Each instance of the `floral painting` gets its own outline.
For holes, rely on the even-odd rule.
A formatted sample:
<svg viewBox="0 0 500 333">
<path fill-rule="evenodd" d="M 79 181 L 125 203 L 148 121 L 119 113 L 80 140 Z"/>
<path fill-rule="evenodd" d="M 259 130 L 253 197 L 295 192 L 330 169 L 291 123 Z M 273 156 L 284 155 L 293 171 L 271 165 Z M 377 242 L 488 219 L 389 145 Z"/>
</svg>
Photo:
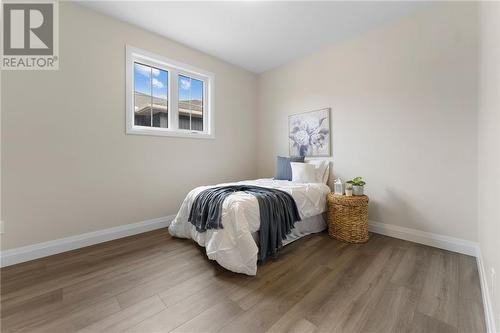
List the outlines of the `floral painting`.
<svg viewBox="0 0 500 333">
<path fill-rule="evenodd" d="M 328 108 L 289 116 L 289 152 L 290 156 L 305 156 L 309 157 L 330 156 L 330 109 Z"/>
</svg>

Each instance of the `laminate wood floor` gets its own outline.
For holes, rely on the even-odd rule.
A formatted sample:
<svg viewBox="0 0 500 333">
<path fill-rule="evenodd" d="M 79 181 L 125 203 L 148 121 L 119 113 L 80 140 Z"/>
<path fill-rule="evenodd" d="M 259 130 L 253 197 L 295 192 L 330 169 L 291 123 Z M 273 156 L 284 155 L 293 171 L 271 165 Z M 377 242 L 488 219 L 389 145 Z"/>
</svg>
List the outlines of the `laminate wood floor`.
<svg viewBox="0 0 500 333">
<path fill-rule="evenodd" d="M 485 327 L 479 280 L 475 258 L 375 234 L 368 243 L 359 245 L 346 244 L 329 238 L 325 233 L 308 236 L 284 248 L 277 259 L 259 267 L 257 277 L 251 277 L 229 272 L 207 259 L 202 249 L 189 240 L 173 239 L 166 230 L 159 230 L 1 269 L 1 316 L 2 332 L 138 332 L 401 332 L 485 332 Z"/>
</svg>

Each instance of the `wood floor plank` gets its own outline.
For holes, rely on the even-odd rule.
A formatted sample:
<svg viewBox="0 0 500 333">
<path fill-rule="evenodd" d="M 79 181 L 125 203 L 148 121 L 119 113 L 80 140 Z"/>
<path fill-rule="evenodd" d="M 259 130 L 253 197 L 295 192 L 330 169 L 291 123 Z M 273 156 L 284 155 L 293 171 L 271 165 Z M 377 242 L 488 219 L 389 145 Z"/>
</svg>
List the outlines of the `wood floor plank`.
<svg viewBox="0 0 500 333">
<path fill-rule="evenodd" d="M 161 238 L 157 236 L 146 235 L 144 240 L 134 238 L 134 236 L 127 238 L 130 244 L 126 243 L 122 240 L 118 240 L 114 248 L 113 242 L 109 242 L 90 247 L 52 256 L 52 260 L 45 258 L 39 259 L 42 264 L 36 275 L 29 271 L 25 271 L 21 274 L 16 274 L 16 279 L 6 279 L 10 272 L 19 270 L 16 266 L 33 265 L 30 263 L 25 263 L 6 268 L 6 270 L 1 273 L 6 282 L 2 284 L 2 296 L 8 298 L 10 297 L 9 293 L 27 287 L 33 288 L 46 282 L 54 282 L 56 276 L 60 283 L 65 279 L 70 280 L 77 274 L 81 275 L 83 271 L 100 271 L 101 266 L 111 265 L 111 263 L 120 264 L 120 262 L 131 262 L 135 257 L 142 259 L 150 252 L 156 252 L 160 243 Z M 46 285 L 40 288 L 46 290 Z M 112 255 L 107 254 L 109 251 Z"/>
<path fill-rule="evenodd" d="M 158 296 L 154 296 L 137 303 L 129 307 L 125 308 L 78 331 L 80 333 L 114 332 L 121 332 L 136 325 L 146 319 L 152 316 L 166 308 L 165 306 Z"/>
<path fill-rule="evenodd" d="M 186 297 L 206 287 L 215 281 L 216 272 L 207 269 L 205 265 L 199 265 L 199 267 L 189 267 L 183 270 L 172 270 L 169 274 L 165 274 L 143 284 L 138 285 L 119 294 L 116 297 L 122 307 L 127 307 L 138 302 L 154 295 L 160 295 L 165 304 L 169 306 L 174 304 Z"/>
<path fill-rule="evenodd" d="M 315 245 L 318 244 L 317 240 L 321 240 L 321 238 L 317 238 L 314 242 L 311 238 L 309 240 L 305 240 L 303 246 L 297 252 L 293 253 L 283 251 L 277 260 L 273 260 L 264 265 L 259 266 L 259 270 L 257 276 L 238 284 L 233 292 L 229 296 L 234 302 L 239 302 L 240 306 L 246 306 L 241 303 L 249 295 L 265 285 L 278 280 L 289 273 L 289 271 L 302 262 L 306 261 L 310 252 L 315 250 Z M 251 300 L 246 300 L 247 304 L 251 302 Z"/>
<path fill-rule="evenodd" d="M 401 248 L 388 246 L 383 248 L 373 259 L 366 270 L 360 276 L 356 278 L 350 289 L 345 289 L 345 294 L 335 301 L 325 305 L 330 311 L 328 315 L 320 323 L 316 323 L 319 331 L 326 332 L 359 332 L 369 318 L 371 313 L 376 307 L 377 301 L 382 295 L 392 275 L 403 256 L 404 252 Z M 331 311 L 332 307 L 336 311 Z"/>
<path fill-rule="evenodd" d="M 58 289 L 54 290 L 29 298 L 11 301 L 10 302 L 6 301 L 3 305 L 1 309 L 1 317 L 4 318 L 22 312 L 26 312 L 31 310 L 36 309 L 42 306 L 47 306 L 51 304 L 56 304 L 63 300 L 63 292 L 62 287 Z"/>
<path fill-rule="evenodd" d="M 76 269 L 68 274 L 59 275 L 54 274 L 51 279 L 46 279 L 36 283 L 23 286 L 6 291 L 2 295 L 2 300 L 6 301 L 15 298 L 19 299 L 25 297 L 31 297 L 37 294 L 42 294 L 48 291 L 71 285 L 86 280 L 94 280 L 107 274 L 120 274 L 120 271 L 125 271 L 136 268 L 138 269 L 143 265 L 149 265 L 152 259 L 158 257 L 165 256 L 165 253 L 159 250 L 153 252 L 143 253 L 137 256 L 131 254 L 130 259 L 126 264 L 107 262 L 101 265 L 96 265 L 89 269 L 85 264 L 80 269 Z"/>
<path fill-rule="evenodd" d="M 82 308 L 90 306 L 95 303 L 102 300 L 113 296 L 138 284 L 151 277 L 154 272 L 161 275 L 162 269 L 171 270 L 172 266 L 168 266 L 171 262 L 167 261 L 168 255 L 163 255 L 145 260 L 138 265 L 127 266 L 127 265 L 116 267 L 105 274 L 101 275 L 97 275 L 97 278 L 75 278 L 76 282 L 71 287 L 67 286 L 63 288 L 64 297 L 60 302 L 54 303 L 41 308 L 34 308 L 29 311 L 25 309 L 8 317 L 3 320 L 4 324 L 21 320 L 26 321 L 28 320 L 37 321 L 40 316 L 48 320 L 58 318 L 62 315 L 71 311 L 76 311 Z M 12 299 L 5 302 L 9 305 Z M 185 259 L 190 258 L 188 255 Z"/>
<path fill-rule="evenodd" d="M 454 333 L 458 332 L 457 328 L 444 322 L 421 313 L 417 311 L 415 315 L 409 332 L 414 333 Z M 471 333 L 480 333 L 478 332 L 468 332 Z"/>
<path fill-rule="evenodd" d="M 460 284 L 459 293 L 461 299 L 468 299 L 478 301 L 482 300 L 479 275 L 478 271 L 476 258 L 471 256 L 463 255 L 459 255 L 459 286 Z"/>
<path fill-rule="evenodd" d="M 99 298 L 111 296 L 115 296 L 129 290 L 134 287 L 162 278 L 166 280 L 171 279 L 186 270 L 192 271 L 192 273 L 196 273 L 202 262 L 190 253 L 186 253 L 177 257 L 163 258 L 139 269 L 129 270 L 121 274 L 108 276 L 100 280 L 98 285 L 91 280 L 87 280 L 64 288 L 65 298 L 77 301 L 90 297 Z"/>
<path fill-rule="evenodd" d="M 403 286 L 399 286 L 389 283 L 360 331 L 362 332 L 385 333 L 391 333 L 406 332 L 410 331 L 418 300 L 418 292 Z"/>
<path fill-rule="evenodd" d="M 313 324 L 304 318 L 300 318 L 299 320 L 293 322 L 293 324 L 289 325 L 289 326 L 285 332 L 292 333 L 312 333 L 316 331 L 317 327 Z M 272 327 L 268 332 L 276 332 Z"/>
<path fill-rule="evenodd" d="M 343 332 L 485 332 L 485 326 L 478 272 L 474 258 L 375 234 L 364 244 L 349 244 L 332 239 L 325 233 L 310 235 L 283 248 L 279 257 L 259 266 L 257 276 L 253 277 L 229 272 L 206 258 L 204 250 L 191 241 L 172 238 L 166 230 L 158 230 L 1 269 L 1 316 L 2 332 L 116 332 L 124 330 L 134 332 Z"/>
<path fill-rule="evenodd" d="M 300 299 L 312 289 L 317 281 L 323 279 L 331 270 L 325 266 L 320 266 L 313 268 L 307 265 L 298 270 L 292 279 L 287 279 L 280 282 L 277 285 L 264 288 L 260 292 L 266 293 L 266 297 L 262 298 L 259 302 L 253 305 L 221 329 L 220 332 L 265 332 L 290 308 L 294 306 Z"/>
<path fill-rule="evenodd" d="M 433 250 L 423 245 L 417 244 L 411 244 L 407 249 L 407 250 L 391 279 L 392 283 L 412 289 L 420 291 L 424 283 L 427 272 L 430 262 L 431 254 Z"/>
<path fill-rule="evenodd" d="M 458 332 L 464 333 L 477 332 L 487 332 L 486 328 L 485 323 L 482 317 L 484 317 L 484 312 L 482 302 L 479 302 L 471 300 L 465 301 L 460 301 L 459 305 L 458 328 Z"/>
<path fill-rule="evenodd" d="M 459 283 L 458 328 L 458 332 L 464 333 L 475 332 L 486 332 L 485 322 L 481 318 L 484 312 L 478 271 L 477 267 L 476 258 L 464 255 L 459 255 Z"/>
<path fill-rule="evenodd" d="M 342 278 L 336 281 L 336 286 L 331 293 L 331 298 L 321 304 L 314 313 L 306 317 L 312 322 L 319 326 L 319 330 L 333 330 L 335 325 L 342 325 L 341 316 L 343 312 L 348 312 L 350 307 L 354 305 L 363 306 L 364 303 L 359 300 L 363 297 L 368 300 L 367 294 L 371 293 L 374 288 L 387 281 L 387 275 L 392 269 L 389 265 L 397 265 L 400 259 L 400 250 L 389 246 L 387 240 L 384 240 L 382 248 L 378 248 L 378 242 L 375 238 L 374 243 L 379 252 L 365 251 L 361 251 L 361 253 L 371 253 L 371 255 L 365 255 L 357 258 L 355 263 Z M 336 313 L 339 317 L 332 316 L 331 306 L 336 307 Z"/>
<path fill-rule="evenodd" d="M 116 299 L 112 298 L 107 299 L 93 304 L 77 311 L 69 311 L 57 318 L 48 319 L 42 316 L 37 318 L 35 321 L 18 322 L 18 325 L 12 326 L 8 325 L 8 326 L 2 324 L 2 332 L 8 332 L 12 331 L 19 332 L 45 332 L 49 333 L 60 332 L 74 332 L 111 315 L 121 310 Z"/>
<path fill-rule="evenodd" d="M 263 279 L 264 283 L 261 283 L 255 286 L 243 297 L 237 299 L 233 298 L 244 310 L 247 310 L 264 299 L 274 292 L 280 292 L 284 286 L 290 285 L 294 283 L 294 280 L 301 274 L 296 272 L 302 271 L 307 272 L 316 267 L 320 267 L 321 262 L 315 261 L 322 256 L 326 256 L 327 249 L 322 249 L 309 256 L 308 260 L 302 260 L 294 261 L 293 259 L 285 263 L 277 273 L 272 275 L 272 279 L 273 283 L 270 283 L 268 279 Z"/>
<path fill-rule="evenodd" d="M 197 275 L 177 284 L 171 284 L 168 289 L 163 290 L 159 290 L 158 294 L 161 298 L 166 306 L 171 306 L 176 304 L 180 302 L 186 298 L 211 286 L 215 285 L 220 276 L 212 271 L 208 271 Z"/>
<path fill-rule="evenodd" d="M 444 322 L 455 327 L 458 325 L 459 275 L 458 254 L 440 250 L 437 250 L 431 255 L 429 268 L 427 272 L 418 306 L 418 311 L 431 317 Z"/>
<path fill-rule="evenodd" d="M 201 332 L 217 332 L 219 330 L 243 311 L 236 303 L 228 299 L 224 299 L 217 304 L 209 308 L 185 323 L 173 330 L 172 332 L 180 333 Z"/>
<path fill-rule="evenodd" d="M 329 261 L 332 271 L 322 280 L 318 281 L 316 285 L 299 301 L 292 307 L 278 320 L 272 325 L 269 331 L 274 332 L 287 332 L 293 329 L 297 325 L 299 321 L 304 320 L 318 328 L 304 317 L 315 315 L 319 309 L 335 295 L 335 291 L 342 287 L 339 281 L 346 278 L 349 279 L 352 274 L 357 275 L 362 265 L 353 266 L 352 262 L 370 258 L 356 250 L 356 248 L 347 246 L 346 251 L 340 252 L 336 252 Z"/>
<path fill-rule="evenodd" d="M 227 300 L 227 296 L 231 290 L 232 286 L 232 282 L 222 279 L 196 293 L 191 295 L 180 302 L 168 307 L 164 310 L 129 329 L 126 331 L 133 332 L 169 332 L 182 325 L 211 307 Z"/>
</svg>

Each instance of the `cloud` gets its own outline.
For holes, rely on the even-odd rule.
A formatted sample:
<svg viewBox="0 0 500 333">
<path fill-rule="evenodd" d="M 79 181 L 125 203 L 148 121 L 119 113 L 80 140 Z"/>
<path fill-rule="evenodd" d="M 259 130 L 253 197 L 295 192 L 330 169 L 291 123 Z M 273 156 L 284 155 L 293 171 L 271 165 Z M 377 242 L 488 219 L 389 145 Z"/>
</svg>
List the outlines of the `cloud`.
<svg viewBox="0 0 500 333">
<path fill-rule="evenodd" d="M 152 73 L 153 77 L 156 77 L 160 75 L 160 70 L 156 68 L 154 68 L 140 64 L 136 63 L 135 66 L 136 71 L 140 74 L 144 76 L 149 78 L 151 73 Z"/>
<path fill-rule="evenodd" d="M 144 66 L 145 65 L 135 64 L 135 70 L 140 74 L 144 76 L 149 77 L 150 75 L 151 70 L 150 67 Z"/>
<path fill-rule="evenodd" d="M 191 81 L 189 79 L 181 78 L 180 81 L 181 89 L 185 90 L 189 90 L 191 86 Z"/>
<path fill-rule="evenodd" d="M 152 79 L 152 84 L 154 88 L 160 88 L 160 89 L 164 87 L 164 84 L 162 82 L 155 78 Z"/>
</svg>

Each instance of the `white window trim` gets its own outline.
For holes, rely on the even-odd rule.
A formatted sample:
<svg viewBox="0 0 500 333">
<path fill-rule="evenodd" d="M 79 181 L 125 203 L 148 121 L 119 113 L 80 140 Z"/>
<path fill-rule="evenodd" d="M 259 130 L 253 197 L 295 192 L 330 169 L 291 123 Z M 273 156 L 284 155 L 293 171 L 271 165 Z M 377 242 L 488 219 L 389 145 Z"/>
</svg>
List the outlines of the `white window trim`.
<svg viewBox="0 0 500 333">
<path fill-rule="evenodd" d="M 215 75 L 210 72 L 160 56 L 144 50 L 126 44 L 126 133 L 130 134 L 160 136 L 213 139 L 215 138 L 215 95 L 214 91 L 215 83 Z M 134 125 L 134 61 L 142 63 L 168 71 L 168 118 L 169 128 L 164 128 L 140 126 Z M 178 73 L 204 82 L 203 119 L 203 125 L 204 131 L 198 131 L 178 129 Z"/>
</svg>

